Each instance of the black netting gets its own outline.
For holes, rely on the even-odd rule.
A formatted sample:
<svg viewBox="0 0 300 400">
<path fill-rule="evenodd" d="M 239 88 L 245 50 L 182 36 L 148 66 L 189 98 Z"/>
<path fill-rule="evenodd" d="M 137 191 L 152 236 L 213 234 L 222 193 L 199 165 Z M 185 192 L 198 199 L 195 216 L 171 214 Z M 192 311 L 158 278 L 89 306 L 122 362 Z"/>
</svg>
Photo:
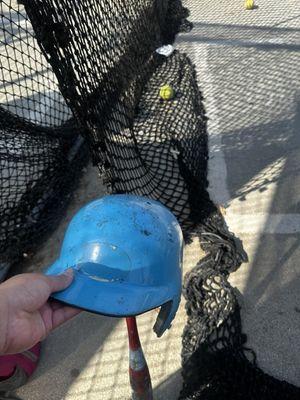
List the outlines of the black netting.
<svg viewBox="0 0 300 400">
<path fill-rule="evenodd" d="M 44 233 L 48 233 L 55 225 L 61 215 L 81 168 L 87 157 L 87 152 L 83 145 L 83 139 L 78 136 L 79 131 L 71 113 L 59 91 L 56 78 L 50 66 L 46 61 L 38 45 L 32 28 L 23 6 L 17 5 L 15 1 L 0 1 L 0 22 L 1 26 L 0 41 L 0 174 L 0 280 L 7 271 L 9 266 L 25 253 L 31 250 L 41 239 Z"/>
<path fill-rule="evenodd" d="M 187 239 L 193 234 L 198 236 L 207 255 L 185 278 L 184 293 L 187 300 L 188 322 L 184 332 L 182 354 L 184 385 L 179 397 L 183 399 L 220 399 L 278 400 L 299 398 L 299 389 L 285 382 L 281 382 L 263 373 L 257 366 L 254 352 L 246 346 L 246 336 L 242 331 L 239 305 L 233 289 L 228 282 L 230 272 L 236 270 L 246 258 L 240 241 L 228 232 L 225 222 L 207 194 L 207 139 L 205 114 L 193 67 L 187 56 L 176 51 L 169 57 L 157 54 L 156 50 L 159 46 L 171 43 L 179 29 L 189 30 L 191 26 L 186 19 L 187 14 L 179 0 L 132 0 L 125 3 L 118 0 L 22 0 L 33 25 L 37 41 L 57 78 L 61 92 L 79 124 L 85 128 L 85 135 L 95 162 L 105 177 L 105 181 L 113 193 L 133 193 L 148 196 L 161 201 L 171 209 L 181 222 Z M 159 87 L 167 83 L 174 87 L 177 96 L 171 101 L 164 101 L 159 98 Z"/>
</svg>

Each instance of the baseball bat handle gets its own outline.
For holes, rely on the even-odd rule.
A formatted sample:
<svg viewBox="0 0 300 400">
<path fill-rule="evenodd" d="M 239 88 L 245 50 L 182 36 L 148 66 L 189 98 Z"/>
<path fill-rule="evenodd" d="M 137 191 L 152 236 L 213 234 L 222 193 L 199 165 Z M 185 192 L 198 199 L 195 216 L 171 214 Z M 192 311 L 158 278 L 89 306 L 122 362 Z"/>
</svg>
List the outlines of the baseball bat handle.
<svg viewBox="0 0 300 400">
<path fill-rule="evenodd" d="M 127 317 L 126 321 L 128 333 L 129 345 L 129 373 L 130 383 L 132 391 L 132 400 L 153 400 L 153 395 L 152 388 L 151 379 L 149 371 L 147 364 L 141 345 L 138 332 L 137 325 L 135 317 Z"/>
</svg>

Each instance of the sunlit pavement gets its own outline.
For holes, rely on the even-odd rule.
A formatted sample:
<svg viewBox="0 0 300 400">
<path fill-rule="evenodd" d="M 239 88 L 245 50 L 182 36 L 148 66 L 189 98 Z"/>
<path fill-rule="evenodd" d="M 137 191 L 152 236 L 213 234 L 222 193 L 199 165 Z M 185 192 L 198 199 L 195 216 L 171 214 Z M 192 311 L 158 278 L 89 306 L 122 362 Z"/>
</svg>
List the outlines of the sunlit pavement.
<svg viewBox="0 0 300 400">
<path fill-rule="evenodd" d="M 213 1 L 206 0 L 199 2 L 191 1 L 186 4 L 190 7 L 194 30 L 178 39 L 179 47 L 187 52 L 195 62 L 198 75 L 199 85 L 204 94 L 209 121 L 210 156 L 209 171 L 210 193 L 216 203 L 225 207 L 225 218 L 231 230 L 242 239 L 249 256 L 249 263 L 243 266 L 231 277 L 231 281 L 241 292 L 243 323 L 251 345 L 257 353 L 259 365 L 267 372 L 300 386 L 300 294 L 299 290 L 300 222 L 300 56 L 300 4 L 296 1 L 282 2 L 256 1 L 257 8 L 252 11 L 244 10 L 242 1 Z"/>
</svg>

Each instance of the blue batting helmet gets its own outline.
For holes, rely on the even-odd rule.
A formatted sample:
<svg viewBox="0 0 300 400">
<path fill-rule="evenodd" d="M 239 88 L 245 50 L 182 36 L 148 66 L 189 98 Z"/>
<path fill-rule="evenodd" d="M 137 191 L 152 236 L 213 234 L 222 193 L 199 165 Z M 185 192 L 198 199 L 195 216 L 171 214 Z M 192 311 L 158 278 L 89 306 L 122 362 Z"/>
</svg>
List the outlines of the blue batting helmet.
<svg viewBox="0 0 300 400">
<path fill-rule="evenodd" d="M 178 308 L 180 302 L 182 271 L 183 237 L 180 227 L 176 219 L 170 211 L 160 203 L 143 197 L 128 195 L 111 195 L 92 202 L 81 209 L 70 222 L 63 243 L 61 253 L 57 261 L 48 270 L 46 274 L 53 275 L 59 274 L 69 268 L 74 268 L 74 279 L 70 287 L 60 292 L 53 293 L 53 297 L 68 304 L 93 312 L 120 317 L 138 315 L 154 308 L 161 307 L 154 329 L 158 336 L 162 335 L 165 330 L 169 328 Z"/>
</svg>

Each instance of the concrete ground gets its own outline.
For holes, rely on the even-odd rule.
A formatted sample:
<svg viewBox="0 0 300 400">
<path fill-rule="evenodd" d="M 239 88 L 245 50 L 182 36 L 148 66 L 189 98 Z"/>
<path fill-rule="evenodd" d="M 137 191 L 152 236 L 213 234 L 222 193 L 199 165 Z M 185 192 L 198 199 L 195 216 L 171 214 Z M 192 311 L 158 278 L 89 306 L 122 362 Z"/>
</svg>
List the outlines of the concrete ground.
<svg viewBox="0 0 300 400">
<path fill-rule="evenodd" d="M 249 263 L 244 265 L 232 277 L 231 281 L 241 292 L 243 321 L 250 345 L 257 351 L 258 361 L 265 371 L 300 386 L 300 303 L 298 258 L 300 254 L 300 173 L 297 161 L 300 157 L 300 56 L 300 4 L 298 0 L 287 0 L 281 3 L 264 0 L 257 1 L 258 8 L 252 11 L 244 11 L 243 1 L 190 0 L 185 3 L 191 10 L 191 19 L 194 23 L 194 31 L 178 36 L 177 47 L 188 53 L 195 63 L 200 87 L 204 94 L 209 121 L 210 154 L 209 175 L 211 195 L 217 203 L 226 207 L 226 219 L 230 227 L 243 241 L 249 256 Z M 44 399 L 59 400 L 128 399 L 130 395 L 127 370 L 128 366 L 127 336 L 124 321 L 83 313 L 68 324 L 55 332 L 44 342 L 42 358 L 38 370 L 26 386 L 17 391 L 17 395 L 26 400 Z M 183 303 L 172 329 L 160 339 L 155 338 L 152 328 L 156 313 L 152 312 L 138 318 L 142 342 L 153 380 L 155 399 L 174 400 L 180 389 L 180 367 L 181 335 L 185 322 Z M 73 200 L 66 219 L 48 242 L 28 263 L 29 270 L 42 269 L 56 258 L 67 222 L 80 205 L 104 193 L 94 168 L 89 167 Z M 200 255 L 198 243 L 194 243 L 186 248 L 184 268 L 185 272 L 194 265 Z"/>
<path fill-rule="evenodd" d="M 242 293 L 243 303 L 242 316 L 249 343 L 257 353 L 259 365 L 267 372 L 300 386 L 300 269 L 298 264 L 300 231 L 300 64 L 300 3 L 296 1 L 275 2 L 271 1 L 257 1 L 258 8 L 252 11 L 244 11 L 242 2 L 204 0 L 198 2 L 188 1 L 194 28 L 190 34 L 180 36 L 178 41 L 180 48 L 185 50 L 195 62 L 200 86 L 205 98 L 209 121 L 210 158 L 209 169 L 210 193 L 215 202 L 226 207 L 226 220 L 231 230 L 242 239 L 249 256 L 249 263 L 244 265 L 231 277 L 231 281 Z"/>
</svg>

